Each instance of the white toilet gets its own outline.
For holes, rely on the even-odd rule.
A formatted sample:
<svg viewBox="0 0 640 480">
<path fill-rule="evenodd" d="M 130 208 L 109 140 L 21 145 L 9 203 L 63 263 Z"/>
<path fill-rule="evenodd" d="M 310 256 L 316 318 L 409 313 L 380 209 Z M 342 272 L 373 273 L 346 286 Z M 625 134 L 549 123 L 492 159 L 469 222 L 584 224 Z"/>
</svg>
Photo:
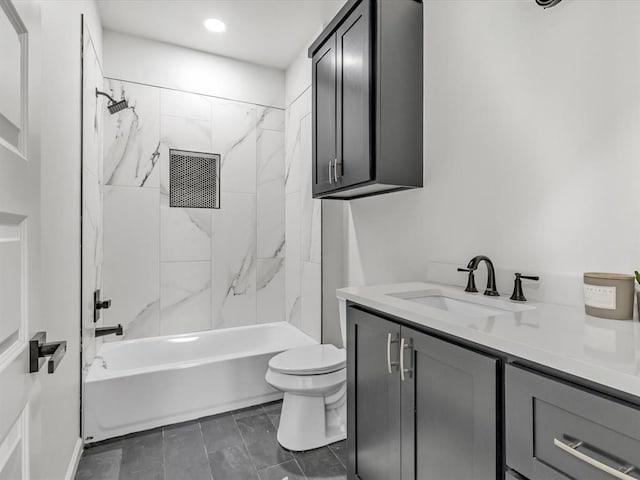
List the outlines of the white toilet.
<svg viewBox="0 0 640 480">
<path fill-rule="evenodd" d="M 346 349 L 324 344 L 297 348 L 276 355 L 269 362 L 266 381 L 275 388 L 284 392 L 284 397 L 277 437 L 280 444 L 287 449 L 294 451 L 302 451 L 318 448 L 346 438 Z M 346 303 L 340 300 L 340 323 L 343 345 L 346 345 Z"/>
</svg>

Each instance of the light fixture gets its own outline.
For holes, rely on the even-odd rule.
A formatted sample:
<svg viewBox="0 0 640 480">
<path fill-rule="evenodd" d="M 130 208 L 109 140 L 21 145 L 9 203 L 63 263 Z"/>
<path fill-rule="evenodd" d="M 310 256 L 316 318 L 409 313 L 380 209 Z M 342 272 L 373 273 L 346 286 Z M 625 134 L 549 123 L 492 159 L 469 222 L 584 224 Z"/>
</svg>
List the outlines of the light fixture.
<svg viewBox="0 0 640 480">
<path fill-rule="evenodd" d="M 225 23 L 218 19 L 214 18 L 210 18 L 210 19 L 205 20 L 204 25 L 209 31 L 216 33 L 222 33 L 226 31 L 226 27 Z"/>
<path fill-rule="evenodd" d="M 537 4 L 541 6 L 546 9 L 554 6 L 558 4 L 562 0 L 536 0 Z"/>
</svg>

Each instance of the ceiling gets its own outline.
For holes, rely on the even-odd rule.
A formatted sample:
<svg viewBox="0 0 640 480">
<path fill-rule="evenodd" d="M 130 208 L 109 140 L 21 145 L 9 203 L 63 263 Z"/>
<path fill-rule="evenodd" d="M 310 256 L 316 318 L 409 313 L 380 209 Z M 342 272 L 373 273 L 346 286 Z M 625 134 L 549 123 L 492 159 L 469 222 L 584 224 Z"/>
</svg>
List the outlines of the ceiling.
<svg viewBox="0 0 640 480">
<path fill-rule="evenodd" d="M 124 33 L 281 69 L 287 68 L 303 48 L 307 46 L 323 25 L 329 22 L 343 4 L 345 0 L 97 0 L 104 28 Z M 217 18 L 225 22 L 227 29 L 224 34 L 214 34 L 205 29 L 203 23 L 206 18 Z"/>
</svg>

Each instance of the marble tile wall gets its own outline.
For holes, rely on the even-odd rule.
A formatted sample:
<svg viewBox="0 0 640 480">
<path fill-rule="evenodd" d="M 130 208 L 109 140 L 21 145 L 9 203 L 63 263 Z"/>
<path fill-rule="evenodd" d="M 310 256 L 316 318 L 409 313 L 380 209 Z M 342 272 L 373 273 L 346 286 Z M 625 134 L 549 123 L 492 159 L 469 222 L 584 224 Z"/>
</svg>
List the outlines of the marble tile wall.
<svg viewBox="0 0 640 480">
<path fill-rule="evenodd" d="M 112 308 L 104 313 L 107 324 L 123 323 L 126 338 L 138 338 L 285 320 L 285 114 L 282 110 L 177 91 L 105 79 L 105 88 L 115 97 L 128 99 L 130 108 L 120 114 L 104 116 L 104 291 L 113 301 Z M 169 207 L 169 152 L 173 148 L 222 154 L 220 210 Z"/>
<path fill-rule="evenodd" d="M 103 192 L 102 155 L 103 101 L 95 96 L 95 89 L 102 89 L 103 83 L 102 69 L 87 25 L 83 25 L 83 97 L 82 102 L 83 124 L 82 149 L 82 190 L 83 194 L 82 213 L 82 283 L 81 287 L 82 309 L 82 374 L 84 380 L 88 368 L 95 356 L 97 346 L 94 333 L 95 325 L 93 319 L 93 291 L 102 287 L 103 250 Z"/>
<path fill-rule="evenodd" d="M 289 322 L 317 340 L 321 341 L 321 291 L 321 201 L 312 199 L 312 146 L 311 87 L 309 86 L 286 110 L 285 141 L 286 145 L 285 178 L 285 226 L 286 288 L 285 300 L 286 316 Z"/>
</svg>

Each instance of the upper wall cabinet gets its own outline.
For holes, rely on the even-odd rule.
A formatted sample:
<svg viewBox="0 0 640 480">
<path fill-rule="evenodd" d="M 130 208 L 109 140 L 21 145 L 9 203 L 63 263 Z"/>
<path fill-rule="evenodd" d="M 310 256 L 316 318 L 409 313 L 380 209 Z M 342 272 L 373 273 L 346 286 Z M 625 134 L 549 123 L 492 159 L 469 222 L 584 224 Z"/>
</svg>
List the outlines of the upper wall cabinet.
<svg viewBox="0 0 640 480">
<path fill-rule="evenodd" d="M 318 198 L 349 199 L 423 186 L 423 30 L 422 3 L 415 0 L 349 0 L 309 49 L 313 71 L 313 197 Z"/>
</svg>

